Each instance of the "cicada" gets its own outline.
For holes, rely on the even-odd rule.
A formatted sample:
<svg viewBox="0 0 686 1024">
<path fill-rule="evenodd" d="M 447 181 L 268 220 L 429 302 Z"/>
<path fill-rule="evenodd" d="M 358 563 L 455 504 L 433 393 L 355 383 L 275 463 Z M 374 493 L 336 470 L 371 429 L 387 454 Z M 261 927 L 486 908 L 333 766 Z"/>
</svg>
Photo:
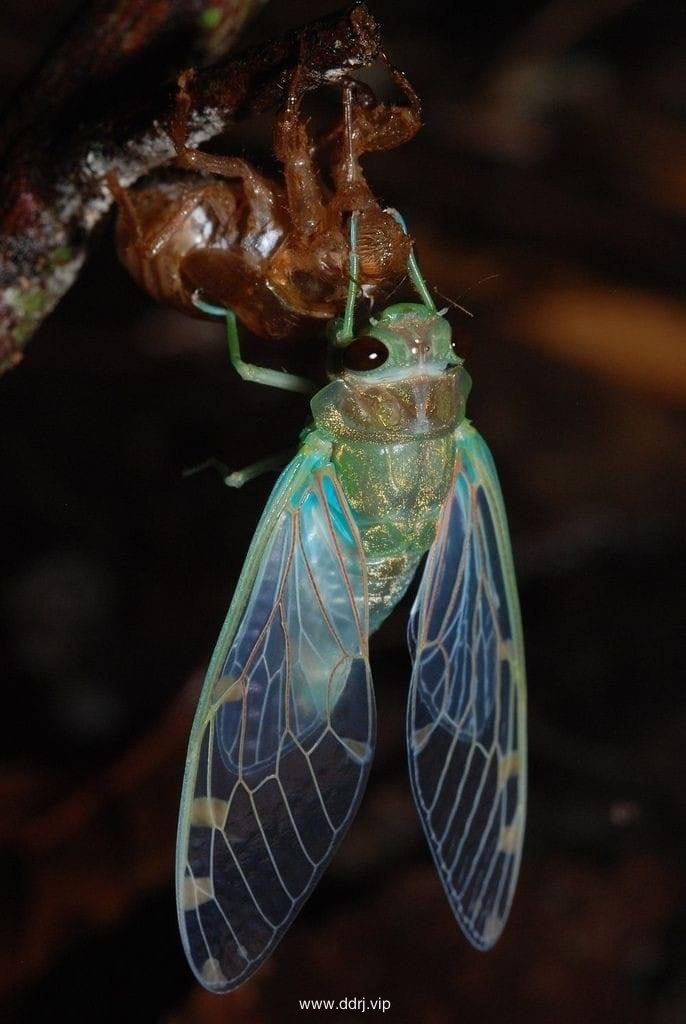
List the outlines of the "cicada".
<svg viewBox="0 0 686 1024">
<path fill-rule="evenodd" d="M 208 670 L 190 738 L 179 822 L 177 862 L 178 915 L 185 952 L 198 981 L 214 992 L 227 992 L 247 980 L 273 951 L 324 872 L 356 813 L 368 780 L 375 744 L 375 706 L 369 658 L 369 638 L 398 604 L 426 556 L 407 631 L 412 662 L 407 715 L 409 771 L 414 800 L 446 895 L 464 933 L 479 950 L 494 945 L 510 909 L 520 862 L 525 815 L 525 669 L 519 606 L 503 499 L 489 449 L 464 414 L 471 381 L 452 345 L 450 324 L 438 310 L 411 254 L 408 271 L 419 301 L 391 305 L 355 331 L 356 282 L 353 245 L 346 313 L 330 330 L 331 380 L 311 399 L 312 425 L 304 432 L 298 452 L 279 477 L 258 526 Z"/>
</svg>

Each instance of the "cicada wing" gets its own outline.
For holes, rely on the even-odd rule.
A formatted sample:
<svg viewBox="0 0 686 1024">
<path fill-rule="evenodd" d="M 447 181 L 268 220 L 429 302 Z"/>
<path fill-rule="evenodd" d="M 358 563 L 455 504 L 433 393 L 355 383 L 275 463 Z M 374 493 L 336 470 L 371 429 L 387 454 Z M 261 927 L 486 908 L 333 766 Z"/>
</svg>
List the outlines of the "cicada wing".
<svg viewBox="0 0 686 1024">
<path fill-rule="evenodd" d="M 374 707 L 368 656 L 366 570 L 359 537 L 333 470 L 320 456 L 299 455 L 284 472 L 260 523 L 207 675 L 190 741 L 180 816 L 177 855 L 177 891 L 180 928 L 188 959 L 199 981 L 211 991 L 228 991 L 247 979 L 275 947 L 315 885 L 342 838 L 361 799 L 372 758 L 374 739 Z"/>
<path fill-rule="evenodd" d="M 479 949 L 491 948 L 499 936 L 509 912 L 519 868 L 525 819 L 526 789 L 526 709 L 524 653 L 518 600 L 505 512 L 493 460 L 482 438 L 465 422 L 456 433 L 456 465 L 452 491 L 444 507 L 410 619 L 409 640 L 414 659 L 408 710 L 408 752 L 413 793 L 432 853 L 452 908 L 466 936 Z"/>
</svg>

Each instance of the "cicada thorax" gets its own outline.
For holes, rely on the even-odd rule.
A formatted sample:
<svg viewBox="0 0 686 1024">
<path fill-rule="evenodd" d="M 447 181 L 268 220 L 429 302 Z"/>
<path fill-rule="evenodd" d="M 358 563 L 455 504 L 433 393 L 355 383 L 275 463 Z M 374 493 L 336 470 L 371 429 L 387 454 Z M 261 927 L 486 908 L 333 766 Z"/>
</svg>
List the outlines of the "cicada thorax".
<svg viewBox="0 0 686 1024">
<path fill-rule="evenodd" d="M 332 460 L 360 535 L 366 558 L 371 628 L 376 629 L 406 591 L 420 561 L 434 540 L 438 521 L 452 485 L 455 466 L 455 429 L 464 417 L 468 379 L 462 367 L 454 367 L 440 375 L 417 375 L 392 381 L 366 382 L 353 374 L 344 374 L 319 392 L 311 402 L 316 428 L 332 445 Z"/>
</svg>

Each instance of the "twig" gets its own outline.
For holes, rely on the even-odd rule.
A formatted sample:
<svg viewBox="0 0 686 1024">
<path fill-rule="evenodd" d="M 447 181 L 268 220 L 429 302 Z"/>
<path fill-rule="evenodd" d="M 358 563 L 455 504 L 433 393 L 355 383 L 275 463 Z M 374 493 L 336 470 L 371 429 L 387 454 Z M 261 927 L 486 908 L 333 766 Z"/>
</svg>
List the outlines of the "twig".
<svg viewBox="0 0 686 1024">
<path fill-rule="evenodd" d="M 30 79 L 14 95 L 3 114 L 1 151 L 11 145 L 37 157 L 43 152 L 48 141 L 75 120 L 94 120 L 98 122 L 109 116 L 115 103 L 119 105 L 173 77 L 188 63 L 202 66 L 226 56 L 247 20 L 267 0 L 213 0 L 211 17 L 201 14 L 199 0 L 85 0 Z M 92 103 L 98 104 L 93 118 L 87 117 Z"/>
</svg>

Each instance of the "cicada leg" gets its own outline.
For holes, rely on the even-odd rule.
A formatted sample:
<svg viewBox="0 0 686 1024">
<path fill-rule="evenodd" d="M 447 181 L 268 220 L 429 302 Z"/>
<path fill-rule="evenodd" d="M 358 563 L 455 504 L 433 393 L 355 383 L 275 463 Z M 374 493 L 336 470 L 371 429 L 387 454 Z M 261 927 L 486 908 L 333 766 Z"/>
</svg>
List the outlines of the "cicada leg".
<svg viewBox="0 0 686 1024">
<path fill-rule="evenodd" d="M 248 363 L 241 358 L 240 349 L 240 342 L 235 314 L 231 311 L 205 302 L 196 295 L 193 299 L 194 306 L 209 315 L 225 317 L 226 323 L 230 361 L 242 379 L 286 390 L 310 394 L 317 390 L 317 385 L 304 378 Z M 269 471 L 281 469 L 294 455 L 294 448 L 289 448 L 237 470 L 232 470 L 222 461 L 215 457 L 211 457 L 200 464 L 183 471 L 183 477 L 188 477 L 206 469 L 213 469 L 219 473 L 225 485 L 232 488 L 239 489 L 251 480 Z"/>
<path fill-rule="evenodd" d="M 355 307 L 359 286 L 359 256 L 357 248 L 357 240 L 358 214 L 353 212 L 350 221 L 349 275 L 349 281 L 344 316 L 339 329 L 336 333 L 336 344 L 343 346 L 347 345 L 354 336 L 354 319 Z"/>
<path fill-rule="evenodd" d="M 182 471 L 182 477 L 186 478 L 209 469 L 215 470 L 221 477 L 224 484 L 230 488 L 239 489 L 250 481 L 267 472 L 280 470 L 291 460 L 295 453 L 295 448 L 289 448 L 274 455 L 250 464 L 238 470 L 232 470 L 222 461 L 216 457 L 212 457 L 197 465 Z"/>
<path fill-rule="evenodd" d="M 232 311 L 205 302 L 196 295 L 193 299 L 194 305 L 200 310 L 210 315 L 224 317 L 226 321 L 228 346 L 231 363 L 241 378 L 246 381 L 304 394 L 312 394 L 318 389 L 318 385 L 304 377 L 246 362 L 242 359 L 236 317 Z"/>
<path fill-rule="evenodd" d="M 419 268 L 413 246 L 409 251 L 407 266 L 408 275 L 415 290 L 420 297 L 424 305 L 430 310 L 435 311 L 436 307 L 429 289 Z M 387 208 L 385 212 L 391 215 L 401 227 L 404 233 L 407 234 L 407 228 L 403 217 L 398 211 L 392 208 Z"/>
</svg>

